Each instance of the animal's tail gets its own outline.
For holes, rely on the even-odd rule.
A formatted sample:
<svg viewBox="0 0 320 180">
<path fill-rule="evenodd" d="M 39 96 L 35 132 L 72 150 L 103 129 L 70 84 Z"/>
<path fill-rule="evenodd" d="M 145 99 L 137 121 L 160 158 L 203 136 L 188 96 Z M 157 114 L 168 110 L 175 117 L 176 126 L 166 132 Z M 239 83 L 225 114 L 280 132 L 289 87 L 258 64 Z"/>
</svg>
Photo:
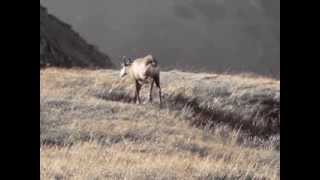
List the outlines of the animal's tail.
<svg viewBox="0 0 320 180">
<path fill-rule="evenodd" d="M 158 61 L 157 63 L 156 59 L 154 59 L 151 64 L 153 67 L 157 67 L 158 65 Z"/>
<path fill-rule="evenodd" d="M 158 65 L 158 63 L 156 59 L 154 57 L 153 59 L 149 59 L 146 64 L 146 65 L 150 65 L 154 67 L 157 67 Z"/>
<path fill-rule="evenodd" d="M 154 59 L 153 57 L 153 61 L 152 65 L 154 66 L 158 66 L 158 62 L 155 57 Z"/>
<path fill-rule="evenodd" d="M 155 68 L 156 67 L 158 66 L 158 60 L 157 62 L 156 58 L 149 54 L 150 55 L 145 56 L 144 59 L 148 60 L 146 62 L 146 66 L 149 66 L 150 65 Z"/>
</svg>

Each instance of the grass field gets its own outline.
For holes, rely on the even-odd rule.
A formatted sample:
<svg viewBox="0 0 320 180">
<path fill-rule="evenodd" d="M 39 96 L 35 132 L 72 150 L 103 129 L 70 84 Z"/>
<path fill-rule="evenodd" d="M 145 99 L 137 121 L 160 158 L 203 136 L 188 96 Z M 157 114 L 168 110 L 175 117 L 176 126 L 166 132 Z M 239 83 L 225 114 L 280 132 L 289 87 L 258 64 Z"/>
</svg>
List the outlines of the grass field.
<svg viewBox="0 0 320 180">
<path fill-rule="evenodd" d="M 118 71 L 112 70 L 102 70 L 62 69 L 51 68 L 40 71 L 41 76 L 40 99 L 40 129 L 41 179 L 163 179 L 280 179 L 280 82 L 269 78 L 246 74 L 232 75 L 222 74 L 189 73 L 177 71 L 162 72 L 161 81 L 164 105 L 160 110 L 156 88 L 154 88 L 154 104 L 146 103 L 139 105 L 133 104 L 130 100 L 133 95 L 134 86 L 128 79 L 119 84 Z M 145 86 L 141 92 L 143 102 L 147 102 L 149 87 Z"/>
</svg>

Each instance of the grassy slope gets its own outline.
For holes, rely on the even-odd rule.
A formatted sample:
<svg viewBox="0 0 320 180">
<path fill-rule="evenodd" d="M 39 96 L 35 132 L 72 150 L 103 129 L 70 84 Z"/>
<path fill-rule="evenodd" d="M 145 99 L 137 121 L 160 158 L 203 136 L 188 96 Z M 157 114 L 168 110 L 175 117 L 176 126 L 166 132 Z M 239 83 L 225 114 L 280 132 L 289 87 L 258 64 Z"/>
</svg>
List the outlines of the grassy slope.
<svg viewBox="0 0 320 180">
<path fill-rule="evenodd" d="M 72 179 L 166 179 L 197 179 L 232 178 L 279 179 L 279 173 L 280 155 L 278 150 L 280 141 L 279 132 L 272 132 L 264 133 L 265 137 L 259 137 L 261 133 L 254 130 L 265 126 L 263 122 L 270 118 L 262 113 L 266 111 L 270 112 L 277 111 L 277 106 L 271 110 L 258 108 L 265 105 L 261 102 L 268 100 L 276 103 L 280 95 L 279 82 L 266 78 L 243 75 L 234 76 L 226 75 L 184 73 L 176 71 L 162 73 L 161 78 L 165 100 L 165 108 L 159 109 L 158 103 L 139 105 L 125 103 L 134 87 L 126 81 L 117 87 L 111 87 L 118 81 L 118 72 L 111 70 L 99 70 L 94 71 L 84 70 L 45 69 L 41 71 L 41 157 L 41 179 L 59 178 Z M 194 103 L 202 110 L 223 114 L 227 119 L 231 117 L 238 117 L 241 122 L 250 121 L 254 124 L 261 124 L 251 128 L 243 130 L 219 116 L 214 117 L 222 119 L 217 123 L 204 123 L 210 125 L 199 128 L 195 122 L 205 117 L 193 107 Z M 256 118 L 244 118 L 245 114 L 254 113 Z M 227 112 L 233 112 L 234 116 L 226 116 Z M 188 101 L 181 101 L 178 97 L 183 97 Z M 146 86 L 142 92 L 149 91 Z M 143 95 L 143 99 L 147 100 L 147 95 Z M 281 121 L 275 117 L 272 121 Z M 189 102 L 189 106 L 181 105 Z M 112 93 L 108 92 L 112 88 Z M 209 118 L 210 122 L 214 120 Z"/>
</svg>

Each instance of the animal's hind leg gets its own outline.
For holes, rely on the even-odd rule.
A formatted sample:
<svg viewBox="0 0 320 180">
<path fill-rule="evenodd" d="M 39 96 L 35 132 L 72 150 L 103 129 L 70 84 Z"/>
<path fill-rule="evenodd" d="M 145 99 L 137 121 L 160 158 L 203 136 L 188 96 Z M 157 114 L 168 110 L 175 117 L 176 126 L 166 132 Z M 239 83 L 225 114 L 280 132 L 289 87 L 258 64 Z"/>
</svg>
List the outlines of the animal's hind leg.
<svg viewBox="0 0 320 180">
<path fill-rule="evenodd" d="M 138 85 L 138 89 L 137 94 L 138 104 L 141 104 L 140 93 L 140 91 L 142 86 L 139 82 Z"/>
<path fill-rule="evenodd" d="M 137 99 L 139 104 L 141 103 L 141 102 L 139 94 L 140 95 L 141 84 L 137 81 L 136 82 L 136 90 L 134 99 L 134 103 L 137 103 Z"/>
<path fill-rule="evenodd" d="M 137 97 L 137 88 L 138 90 L 137 86 L 138 86 L 136 82 L 135 84 L 135 88 L 136 86 L 134 98 L 134 103 L 136 103 Z"/>
<path fill-rule="evenodd" d="M 160 78 L 158 75 L 155 79 L 156 86 L 158 87 L 159 93 L 160 106 L 161 108 L 162 103 L 162 99 L 161 95 L 162 97 L 161 91 L 160 82 Z"/>
<path fill-rule="evenodd" d="M 152 80 L 150 89 L 149 98 L 149 102 L 152 102 L 153 99 L 152 94 L 153 87 L 155 80 Z"/>
</svg>

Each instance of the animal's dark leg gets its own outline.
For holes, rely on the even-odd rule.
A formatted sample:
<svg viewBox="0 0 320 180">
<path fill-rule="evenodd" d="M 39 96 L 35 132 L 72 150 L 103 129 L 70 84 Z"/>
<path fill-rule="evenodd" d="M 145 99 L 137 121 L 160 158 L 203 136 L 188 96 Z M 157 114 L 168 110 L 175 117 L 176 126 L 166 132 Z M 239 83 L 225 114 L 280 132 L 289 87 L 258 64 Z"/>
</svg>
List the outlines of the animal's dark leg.
<svg viewBox="0 0 320 180">
<path fill-rule="evenodd" d="M 150 91 L 149 96 L 149 102 L 152 102 L 153 99 L 152 95 L 153 85 L 155 81 L 154 78 L 151 83 Z"/>
<path fill-rule="evenodd" d="M 135 85 L 136 89 L 134 99 L 134 103 L 138 102 L 137 101 L 137 98 L 139 101 L 139 94 L 141 87 L 141 86 L 137 80 L 135 83 Z"/>
<path fill-rule="evenodd" d="M 162 97 L 160 96 L 162 96 L 161 92 L 160 81 L 160 77 L 158 76 L 156 76 L 155 79 L 156 86 L 158 87 L 159 93 L 160 107 L 162 106 Z"/>
<path fill-rule="evenodd" d="M 138 99 L 138 104 L 142 103 L 141 102 L 140 95 L 140 91 L 142 86 L 137 80 L 136 83 L 136 90 L 137 94 L 136 95 L 136 99 Z"/>
<path fill-rule="evenodd" d="M 137 91 L 138 87 L 137 89 L 138 85 L 136 81 L 135 83 L 135 89 L 136 87 L 134 98 L 134 103 L 136 103 L 137 97 Z"/>
</svg>

